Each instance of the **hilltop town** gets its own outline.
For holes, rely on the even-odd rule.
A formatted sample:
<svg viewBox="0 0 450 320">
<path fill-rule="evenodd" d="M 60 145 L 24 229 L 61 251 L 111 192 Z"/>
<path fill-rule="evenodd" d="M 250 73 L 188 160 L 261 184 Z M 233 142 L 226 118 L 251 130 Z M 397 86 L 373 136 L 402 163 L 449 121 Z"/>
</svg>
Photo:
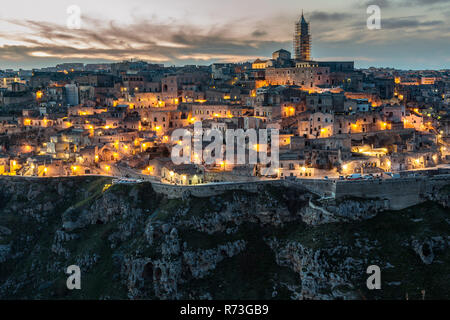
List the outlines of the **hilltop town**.
<svg viewBox="0 0 450 320">
<path fill-rule="evenodd" d="M 187 315 L 179 306 L 217 304 L 217 316 L 240 300 L 247 313 L 232 314 L 263 319 L 265 314 L 255 312 L 261 305 L 271 309 L 266 318 L 283 318 L 268 300 L 414 300 L 449 299 L 450 295 L 450 113 L 450 71 L 445 54 L 445 5 L 443 1 L 397 1 L 362 1 L 358 6 L 326 1 L 308 4 L 311 14 L 292 17 L 292 38 L 283 38 L 285 22 L 292 13 L 278 14 L 293 4 L 282 0 L 273 5 L 226 2 L 189 2 L 145 3 L 101 1 L 66 7 L 40 1 L 40 8 L 7 2 L 3 7 L 10 17 L 2 27 L 0 55 L 0 300 L 155 300 L 140 305 L 153 312 L 159 307 L 167 319 L 179 319 Z M 385 67 L 368 67 L 367 61 L 415 68 L 422 63 L 438 70 L 402 70 Z M 371 29 L 361 17 L 372 8 L 378 12 L 379 28 Z M 207 61 L 209 65 L 163 65 L 162 61 L 178 62 Z M 30 70 L 4 69 L 8 65 L 38 67 Z M 161 300 L 183 300 L 175 303 L 157 304 Z M 278 308 L 288 311 L 289 304 L 282 302 Z M 292 304 L 295 312 L 307 305 Z M 67 26 L 59 23 L 67 12 Z M 273 31 L 265 27 L 277 23 Z"/>
<path fill-rule="evenodd" d="M 354 61 L 315 61 L 311 56 L 311 41 L 309 24 L 302 15 L 294 30 L 294 53 L 282 49 L 273 53 L 271 57 L 244 63 L 216 63 L 209 66 L 167 66 L 135 60 L 106 64 L 63 63 L 54 67 L 29 70 L 0 70 L 0 174 L 33 177 L 51 177 L 93 175 L 121 177 L 138 177 L 168 184 L 189 185 L 223 182 L 242 182 L 272 179 L 355 179 L 394 178 L 398 173 L 437 168 L 450 161 L 449 136 L 450 70 L 405 71 L 387 68 L 356 69 Z M 202 160 L 176 166 L 170 159 L 172 147 L 178 143 L 170 138 L 174 130 L 184 128 L 192 131 L 197 121 L 202 121 L 203 128 L 224 131 L 228 129 L 279 129 L 279 167 L 268 176 L 262 175 L 264 164 L 235 164 L 224 161 L 208 165 Z M 261 147 L 247 144 L 246 149 Z"/>
</svg>

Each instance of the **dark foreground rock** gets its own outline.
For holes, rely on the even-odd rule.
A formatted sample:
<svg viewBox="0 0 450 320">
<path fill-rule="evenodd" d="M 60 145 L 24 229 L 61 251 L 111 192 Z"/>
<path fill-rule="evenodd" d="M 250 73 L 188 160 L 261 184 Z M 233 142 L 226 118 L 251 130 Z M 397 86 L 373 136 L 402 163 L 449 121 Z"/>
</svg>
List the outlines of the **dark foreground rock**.
<svg viewBox="0 0 450 320">
<path fill-rule="evenodd" d="M 171 200 L 154 192 L 151 184 L 110 186 L 110 180 L 105 178 L 84 178 L 33 180 L 2 178 L 0 184 L 0 299 L 287 299 L 406 299 L 422 299 L 422 289 L 426 298 L 450 299 L 450 254 L 450 215 L 445 208 L 448 188 L 441 190 L 437 199 L 419 206 L 396 212 L 384 210 L 383 200 L 346 199 L 339 202 L 321 201 L 305 191 L 264 186 L 256 193 L 234 191 L 208 198 L 189 197 Z M 66 288 L 66 267 L 78 264 L 82 273 L 82 289 L 71 291 Z M 379 265 L 382 273 L 382 290 L 370 291 L 366 288 L 367 267 L 371 265 Z"/>
</svg>

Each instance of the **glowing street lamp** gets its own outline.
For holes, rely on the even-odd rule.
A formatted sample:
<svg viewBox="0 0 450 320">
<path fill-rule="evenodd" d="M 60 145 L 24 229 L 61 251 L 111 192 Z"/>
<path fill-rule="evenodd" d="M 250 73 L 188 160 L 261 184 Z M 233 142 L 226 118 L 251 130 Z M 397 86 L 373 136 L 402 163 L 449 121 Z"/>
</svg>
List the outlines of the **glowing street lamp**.
<svg viewBox="0 0 450 320">
<path fill-rule="evenodd" d="M 391 166 L 391 161 L 389 160 L 387 160 L 386 164 L 389 169 Z"/>
</svg>

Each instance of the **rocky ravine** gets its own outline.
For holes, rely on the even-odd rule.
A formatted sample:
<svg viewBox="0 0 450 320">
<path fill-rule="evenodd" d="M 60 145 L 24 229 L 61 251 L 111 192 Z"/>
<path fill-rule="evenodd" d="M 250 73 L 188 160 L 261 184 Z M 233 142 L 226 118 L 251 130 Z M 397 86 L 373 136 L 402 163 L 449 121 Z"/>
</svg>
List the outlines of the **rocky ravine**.
<svg viewBox="0 0 450 320">
<path fill-rule="evenodd" d="M 109 186 L 109 178 L 79 178 L 28 180 L 16 178 L 0 178 L 0 299 L 65 299 L 406 299 L 421 299 L 424 291 L 426 298 L 450 298 L 450 281 L 449 274 L 450 216 L 448 211 L 449 187 L 444 188 L 425 204 L 397 212 L 385 211 L 385 200 L 345 199 L 341 201 L 321 200 L 306 191 L 262 186 L 258 193 L 231 191 L 223 195 L 206 198 L 169 199 L 154 192 L 150 184 Z M 69 291 L 66 287 L 66 267 L 74 264 L 80 266 L 82 274 L 82 290 Z M 382 273 L 382 291 L 369 291 L 366 286 L 367 267 L 374 264 L 380 266 Z"/>
</svg>

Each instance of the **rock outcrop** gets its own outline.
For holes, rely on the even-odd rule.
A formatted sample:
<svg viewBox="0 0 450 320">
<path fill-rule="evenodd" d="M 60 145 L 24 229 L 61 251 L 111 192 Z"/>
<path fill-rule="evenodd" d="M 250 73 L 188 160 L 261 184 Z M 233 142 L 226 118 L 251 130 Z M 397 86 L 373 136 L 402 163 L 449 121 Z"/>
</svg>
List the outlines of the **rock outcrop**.
<svg viewBox="0 0 450 320">
<path fill-rule="evenodd" d="M 67 299 L 319 299 L 403 298 L 406 292 L 413 299 L 425 273 L 442 277 L 430 284 L 435 298 L 449 298 L 447 275 L 450 261 L 448 228 L 443 228 L 450 219 L 442 201 L 446 198 L 444 190 L 435 199 L 437 203 L 397 212 L 385 212 L 389 204 L 384 200 L 346 199 L 342 200 L 320 199 L 308 192 L 291 188 L 267 186 L 252 192 L 240 190 L 203 198 L 197 198 L 187 194 L 182 198 L 170 199 L 155 192 L 150 184 L 104 187 L 111 182 L 108 178 L 68 178 L 41 180 L 8 179 L 0 178 L 0 186 L 4 191 L 0 197 L 0 298 Z M 365 285 L 368 265 L 379 265 L 383 273 L 383 292 L 370 292 Z M 78 264 L 82 273 L 82 290 L 66 290 L 66 267 Z M 415 274 L 408 278 L 404 270 Z"/>
<path fill-rule="evenodd" d="M 381 212 L 385 211 L 389 206 L 389 200 L 379 200 L 347 199 L 337 201 L 334 199 L 319 199 L 317 200 L 311 199 L 308 206 L 303 207 L 301 211 L 302 220 L 309 225 L 317 225 L 329 223 L 358 221 L 371 219 Z"/>
</svg>

